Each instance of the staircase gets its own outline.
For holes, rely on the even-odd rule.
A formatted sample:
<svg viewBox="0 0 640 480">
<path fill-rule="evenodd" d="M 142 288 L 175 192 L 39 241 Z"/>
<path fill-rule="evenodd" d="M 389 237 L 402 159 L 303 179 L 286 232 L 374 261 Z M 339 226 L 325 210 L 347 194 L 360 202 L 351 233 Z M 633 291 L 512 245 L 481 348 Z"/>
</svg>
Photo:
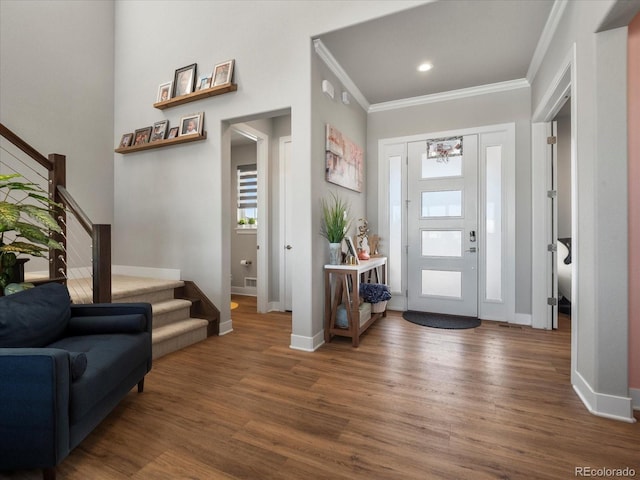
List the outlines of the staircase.
<svg viewBox="0 0 640 480">
<path fill-rule="evenodd" d="M 176 298 L 177 294 L 184 286 L 185 282 L 181 281 L 167 280 L 119 275 L 112 275 L 112 303 L 147 302 L 152 304 L 153 320 L 152 340 L 153 346 L 153 358 L 156 359 L 170 353 L 206 339 L 209 321 L 199 318 L 191 318 L 191 309 L 193 304 L 191 300 Z M 66 283 L 74 303 L 91 303 L 90 279 L 71 279 Z"/>
</svg>

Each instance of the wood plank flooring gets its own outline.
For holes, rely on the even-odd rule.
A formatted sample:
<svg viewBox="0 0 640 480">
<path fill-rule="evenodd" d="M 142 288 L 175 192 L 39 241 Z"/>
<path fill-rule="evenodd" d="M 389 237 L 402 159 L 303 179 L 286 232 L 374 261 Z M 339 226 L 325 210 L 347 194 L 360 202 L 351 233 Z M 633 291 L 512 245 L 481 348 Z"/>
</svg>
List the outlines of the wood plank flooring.
<svg viewBox="0 0 640 480">
<path fill-rule="evenodd" d="M 592 416 L 570 387 L 570 334 L 566 318 L 557 332 L 547 332 L 486 322 L 476 329 L 456 331 L 431 329 L 409 323 L 393 312 L 376 322 L 363 336 L 359 349 L 353 349 L 349 339 L 336 338 L 312 354 L 290 349 L 291 318 L 289 314 L 256 315 L 254 299 L 233 297 L 241 305 L 232 312 L 234 333 L 213 338 L 157 360 L 141 394 L 132 391 L 109 417 L 57 468 L 59 480 L 229 479 L 273 480 L 408 479 L 575 479 L 575 467 L 633 468 L 640 479 L 640 423 L 629 424 Z M 0 475 L 11 480 L 40 478 L 36 471 Z"/>
</svg>

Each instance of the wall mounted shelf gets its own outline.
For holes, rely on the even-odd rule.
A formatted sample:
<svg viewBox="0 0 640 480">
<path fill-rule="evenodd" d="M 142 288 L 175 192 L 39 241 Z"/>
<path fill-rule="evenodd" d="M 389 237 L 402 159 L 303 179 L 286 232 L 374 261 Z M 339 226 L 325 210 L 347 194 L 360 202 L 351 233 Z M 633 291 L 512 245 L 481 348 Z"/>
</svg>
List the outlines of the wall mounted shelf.
<svg viewBox="0 0 640 480">
<path fill-rule="evenodd" d="M 133 146 L 116 148 L 114 152 L 118 153 L 125 154 L 158 148 L 204 140 L 208 137 L 206 131 L 201 134 L 194 134 L 181 136 L 170 139 L 159 140 L 152 142 Z"/>
<path fill-rule="evenodd" d="M 237 84 L 230 83 L 201 90 L 185 95 L 184 95 L 153 104 L 154 108 L 162 110 L 209 97 L 220 95 L 235 91 L 237 90 Z"/>
</svg>

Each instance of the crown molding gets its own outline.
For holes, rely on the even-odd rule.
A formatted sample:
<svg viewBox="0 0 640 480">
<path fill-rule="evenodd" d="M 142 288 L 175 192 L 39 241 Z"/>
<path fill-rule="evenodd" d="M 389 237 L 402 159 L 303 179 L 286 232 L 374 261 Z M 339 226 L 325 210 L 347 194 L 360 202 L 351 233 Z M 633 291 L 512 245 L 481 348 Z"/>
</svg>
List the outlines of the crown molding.
<svg viewBox="0 0 640 480">
<path fill-rule="evenodd" d="M 362 93 L 342 67 L 320 39 L 315 39 L 313 42 L 315 50 L 318 55 L 332 72 L 358 103 L 365 111 L 369 111 L 370 104 Z"/>
<path fill-rule="evenodd" d="M 555 0 L 544 27 L 541 35 L 539 39 L 526 75 L 526 78 L 531 85 L 539 69 L 551 43 L 553 37 L 559 25 L 560 20 L 565 10 L 569 0 Z"/>
<path fill-rule="evenodd" d="M 368 111 L 369 113 L 378 112 L 421 105 L 445 101 L 455 100 L 474 96 L 508 91 L 517 89 L 530 87 L 529 82 L 525 78 L 473 87 L 426 95 L 375 104 L 371 105 Z"/>
</svg>

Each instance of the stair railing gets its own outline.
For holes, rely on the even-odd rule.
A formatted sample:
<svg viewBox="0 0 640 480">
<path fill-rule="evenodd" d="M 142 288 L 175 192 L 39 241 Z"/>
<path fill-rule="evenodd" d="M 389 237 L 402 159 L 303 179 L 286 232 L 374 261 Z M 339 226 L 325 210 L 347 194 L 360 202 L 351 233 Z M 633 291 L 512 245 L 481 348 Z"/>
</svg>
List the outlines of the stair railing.
<svg viewBox="0 0 640 480">
<path fill-rule="evenodd" d="M 53 238 L 66 246 L 65 250 L 49 250 L 49 281 L 61 281 L 66 282 L 69 277 L 67 258 L 68 243 L 67 232 L 67 210 L 72 214 L 86 233 L 91 237 L 92 249 L 91 255 L 92 271 L 92 295 L 93 303 L 110 303 L 112 294 L 111 287 L 111 226 L 107 224 L 94 224 L 66 189 L 66 156 L 58 154 L 51 154 L 46 157 L 40 153 L 0 122 L 0 135 L 24 153 L 30 159 L 36 162 L 48 172 L 48 193 L 51 200 L 64 206 L 66 208 L 55 208 L 54 215 L 59 221 L 63 233 L 51 232 Z"/>
</svg>

